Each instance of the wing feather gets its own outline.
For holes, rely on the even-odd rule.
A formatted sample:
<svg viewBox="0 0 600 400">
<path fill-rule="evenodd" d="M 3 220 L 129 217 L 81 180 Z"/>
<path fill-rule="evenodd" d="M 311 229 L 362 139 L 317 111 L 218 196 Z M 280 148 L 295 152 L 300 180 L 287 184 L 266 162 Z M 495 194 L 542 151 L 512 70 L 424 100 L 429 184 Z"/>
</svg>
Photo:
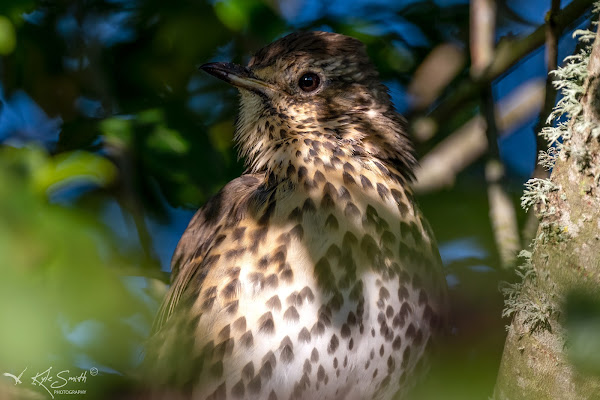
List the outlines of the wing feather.
<svg viewBox="0 0 600 400">
<path fill-rule="evenodd" d="M 153 333 L 159 331 L 173 314 L 178 303 L 193 277 L 201 274 L 206 265 L 205 259 L 223 230 L 225 225 L 242 219 L 251 203 L 256 198 L 255 194 L 260 192 L 259 187 L 266 181 L 263 174 L 246 174 L 232 181 L 206 203 L 193 217 L 178 244 L 171 261 L 171 287 L 161 305 L 153 326 Z"/>
</svg>

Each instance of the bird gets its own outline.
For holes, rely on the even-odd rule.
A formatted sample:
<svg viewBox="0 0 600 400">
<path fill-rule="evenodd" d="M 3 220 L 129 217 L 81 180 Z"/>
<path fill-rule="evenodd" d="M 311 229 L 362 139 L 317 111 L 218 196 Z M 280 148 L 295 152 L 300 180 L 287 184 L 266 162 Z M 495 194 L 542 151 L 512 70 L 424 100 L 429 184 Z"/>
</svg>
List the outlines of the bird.
<svg viewBox="0 0 600 400">
<path fill-rule="evenodd" d="M 228 183 L 193 216 L 172 257 L 172 284 L 160 308 L 146 355 L 150 385 L 188 399 L 378 399 L 405 398 L 423 372 L 429 346 L 443 333 L 447 324 L 447 286 L 433 232 L 416 203 L 410 186 L 417 163 L 404 119 L 397 112 L 362 41 L 338 33 L 312 31 L 291 33 L 259 50 L 245 66 L 218 61 L 202 65 L 201 70 L 239 89 L 240 107 L 234 139 L 246 166 L 244 174 Z"/>
</svg>

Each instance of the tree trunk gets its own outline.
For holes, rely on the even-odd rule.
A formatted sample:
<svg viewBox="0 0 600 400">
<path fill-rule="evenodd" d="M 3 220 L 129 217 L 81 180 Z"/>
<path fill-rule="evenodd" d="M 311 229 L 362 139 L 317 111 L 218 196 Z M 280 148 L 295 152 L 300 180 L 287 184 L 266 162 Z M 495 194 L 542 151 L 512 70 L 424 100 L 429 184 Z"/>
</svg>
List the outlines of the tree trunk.
<svg viewBox="0 0 600 400">
<path fill-rule="evenodd" d="M 521 268 L 522 284 L 509 285 L 506 313 L 514 315 L 507 338 L 494 394 L 495 400 L 540 399 L 600 399 L 600 354 L 593 348 L 600 343 L 600 311 L 598 307 L 600 295 L 600 44 L 597 33 L 589 59 L 583 90 L 573 110 L 566 110 L 573 116 L 566 127 L 567 137 L 555 162 L 550 181 L 536 181 L 537 206 L 540 217 L 540 224 L 530 257 Z M 581 312 L 596 319 L 588 341 L 577 335 L 577 327 L 590 326 L 590 319 L 578 319 L 579 324 L 573 322 Z M 582 311 L 581 304 L 597 304 L 588 311 Z"/>
</svg>

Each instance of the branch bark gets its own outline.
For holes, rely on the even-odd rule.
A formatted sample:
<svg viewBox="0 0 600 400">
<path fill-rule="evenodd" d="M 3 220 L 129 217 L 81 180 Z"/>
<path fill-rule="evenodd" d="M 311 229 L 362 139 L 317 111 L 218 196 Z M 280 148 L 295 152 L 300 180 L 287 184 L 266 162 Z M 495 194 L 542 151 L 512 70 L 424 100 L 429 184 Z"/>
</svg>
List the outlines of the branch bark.
<svg viewBox="0 0 600 400">
<path fill-rule="evenodd" d="M 600 124 L 600 40 L 597 33 L 587 70 L 588 74 L 581 100 L 581 114 L 571 115 L 570 134 L 556 163 L 548 187 L 555 188 L 545 196 L 545 201 L 539 207 L 541 218 L 531 259 L 523 270 L 525 278 L 519 295 L 510 298 L 514 316 L 507 338 L 494 394 L 495 400 L 522 399 L 600 399 L 600 376 L 587 371 L 573 361 L 570 337 L 569 314 L 563 311 L 575 293 L 596 302 L 600 301 L 600 250 L 600 161 L 600 143 L 597 131 Z"/>
</svg>

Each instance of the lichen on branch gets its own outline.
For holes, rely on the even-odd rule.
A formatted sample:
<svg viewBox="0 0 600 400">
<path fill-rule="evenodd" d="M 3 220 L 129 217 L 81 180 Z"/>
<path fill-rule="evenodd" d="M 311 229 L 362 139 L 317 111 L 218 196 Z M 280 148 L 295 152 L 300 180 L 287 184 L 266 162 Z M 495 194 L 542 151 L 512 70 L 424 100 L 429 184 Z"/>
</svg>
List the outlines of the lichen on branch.
<svg viewBox="0 0 600 400">
<path fill-rule="evenodd" d="M 526 286 L 529 284 L 535 285 L 538 276 L 531 262 L 532 252 L 523 249 L 519 254 L 519 258 L 523 260 L 523 263 L 516 267 L 516 273 L 519 279 L 516 283 L 501 282 L 500 289 L 505 298 L 505 306 L 501 316 L 509 318 L 518 313 L 523 314 L 523 323 L 528 329 L 529 333 L 532 333 L 539 329 L 551 330 L 550 319 L 558 315 L 559 311 L 551 305 L 554 302 L 548 301 L 546 293 L 538 297 L 534 296 L 531 292 L 526 290 Z M 511 328 L 508 325 L 507 330 Z"/>
</svg>

